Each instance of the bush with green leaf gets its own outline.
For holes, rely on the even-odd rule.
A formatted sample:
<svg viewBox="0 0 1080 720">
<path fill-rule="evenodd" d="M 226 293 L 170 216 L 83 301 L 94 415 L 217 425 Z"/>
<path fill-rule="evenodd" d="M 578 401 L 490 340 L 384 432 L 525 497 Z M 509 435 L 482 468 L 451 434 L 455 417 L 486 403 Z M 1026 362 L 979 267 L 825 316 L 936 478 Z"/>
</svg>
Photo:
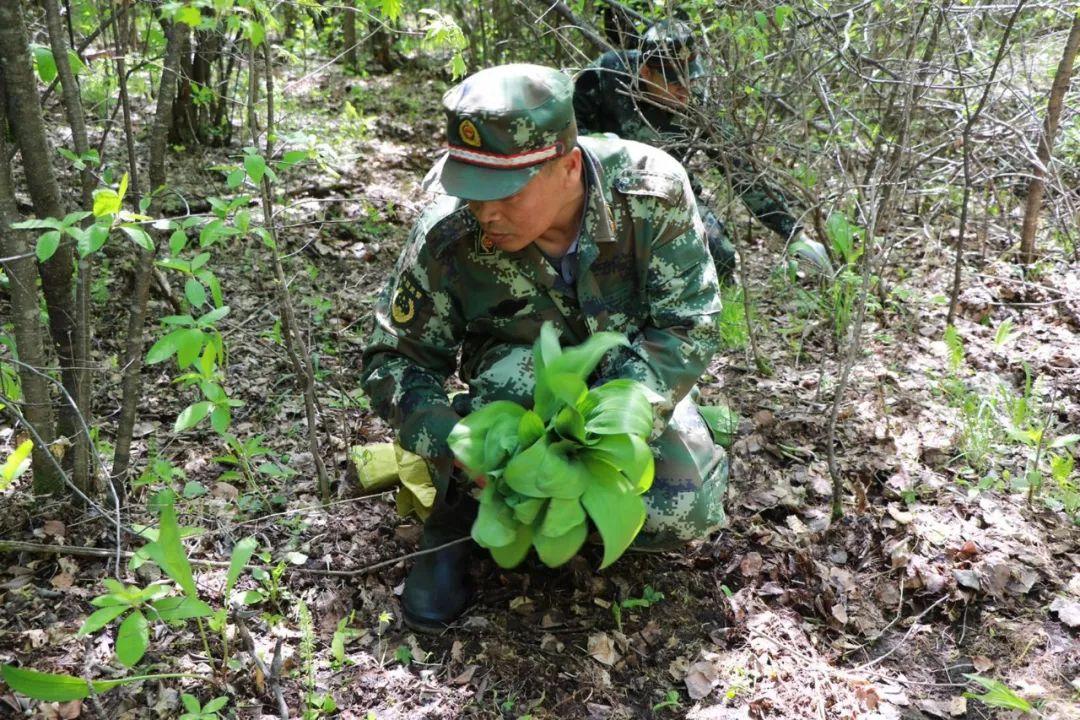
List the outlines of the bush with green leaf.
<svg viewBox="0 0 1080 720">
<path fill-rule="evenodd" d="M 642 495 L 652 484 L 655 463 L 647 441 L 653 428 L 652 391 L 634 380 L 616 379 L 591 389 L 585 384 L 607 351 L 628 343 L 623 335 L 607 332 L 596 333 L 580 346 L 562 349 L 553 326 L 546 322 L 534 347 L 535 389 L 532 410 L 510 401 L 495 401 L 462 419 L 450 434 L 449 443 L 459 462 L 473 475 L 486 478 L 471 536 L 481 546 L 489 549 L 498 565 L 509 568 L 520 564 L 532 546 L 544 564 L 555 568 L 571 559 L 586 541 L 590 520 L 605 543 L 602 568 L 611 564 L 629 547 L 644 523 L 646 511 Z"/>
</svg>

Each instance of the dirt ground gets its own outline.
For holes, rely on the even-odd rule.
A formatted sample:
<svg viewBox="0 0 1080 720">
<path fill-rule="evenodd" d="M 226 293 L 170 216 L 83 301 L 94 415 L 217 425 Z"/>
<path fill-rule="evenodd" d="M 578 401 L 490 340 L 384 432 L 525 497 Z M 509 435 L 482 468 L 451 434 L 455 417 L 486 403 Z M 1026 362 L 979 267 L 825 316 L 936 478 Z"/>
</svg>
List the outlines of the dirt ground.
<svg viewBox="0 0 1080 720">
<path fill-rule="evenodd" d="M 943 335 L 952 252 L 947 227 L 926 234 L 910 219 L 885 275 L 888 295 L 867 321 L 865 346 L 840 415 L 836 462 L 847 483 L 844 520 L 830 524 L 826 426 L 839 367 L 828 327 L 806 315 L 798 289 L 813 283 L 777 272 L 780 250 L 761 227 L 741 250 L 753 304 L 758 352 L 772 367 L 759 373 L 748 348 L 721 353 L 702 387 L 706 399 L 729 403 L 743 418 L 733 447 L 728 529 L 679 553 L 630 554 L 600 573 L 595 548 L 556 571 L 532 563 L 507 573 L 479 555 L 474 570 L 480 594 L 460 623 L 438 637 L 415 636 L 401 624 L 398 599 L 409 561 L 363 572 L 363 567 L 415 551 L 420 526 L 397 516 L 391 494 L 366 497 L 339 481 L 334 504 L 321 508 L 303 433 L 303 408 L 284 353 L 272 331 L 277 312 L 258 242 L 239 242 L 232 262 L 215 264 L 232 311 L 224 324 L 232 395 L 246 402 L 234 421 L 238 437 L 256 436 L 296 473 L 258 492 L 223 477 L 222 444 L 209 430 L 174 436 L 170 426 L 186 401 L 171 388 L 169 368 L 157 365 L 144 371 L 148 406 L 136 430 L 140 457 L 156 452 L 209 491 L 181 504 L 181 523 L 204 529 L 187 547 L 193 559 L 227 561 L 235 540 L 254 535 L 271 566 L 287 558 L 275 598 L 245 619 L 257 652 L 268 666 L 280 641 L 282 697 L 299 718 L 309 686 L 333 696 L 337 709 L 305 716 L 364 720 L 404 718 L 1021 718 L 963 695 L 979 689 L 965 674 L 997 679 L 1035 705 L 1042 718 L 1080 718 L 1080 530 L 1059 507 L 1011 488 L 1007 478 L 989 485 L 957 457 L 966 421 L 942 389 L 951 361 Z M 336 477 L 344 477 L 346 447 L 389 438 L 389 430 L 356 398 L 359 355 L 374 300 L 425 197 L 418 184 L 438 151 L 440 81 L 428 73 L 348 79 L 333 73 L 290 85 L 283 126 L 313 135 L 324 160 L 287 178 L 287 273 L 318 364 Z M 1051 259 L 1037 280 L 1024 280 L 1010 264 L 993 260 L 1013 241 L 1015 227 L 990 228 L 968 280 L 958 330 L 965 352 L 959 373 L 973 388 L 1001 377 L 1022 394 L 1027 372 L 1040 422 L 1064 435 L 1080 427 L 1080 267 Z M 114 628 L 84 639 L 75 636 L 107 571 L 104 558 L 5 553 L 0 569 L 0 661 L 101 679 L 122 674 L 113 656 Z M 241 649 L 227 672 L 212 668 L 195 626 L 155 628 L 140 671 L 190 673 L 210 678 L 151 681 L 121 688 L 84 703 L 27 703 L 0 687 L 0 717 L 174 718 L 183 712 L 178 692 L 230 697 L 229 711 L 241 718 L 278 717 L 271 683 Z M 110 548 L 108 526 L 66 506 L 31 506 L 25 479 L 0 497 L 0 538 Z M 191 199 L 228 192 L 214 150 L 190 151 L 171 168 L 179 191 Z M 96 384 L 99 418 L 117 410 L 117 341 L 126 318 L 117 311 L 97 333 L 94 356 L 106 369 Z M 1002 467 L 1022 477 L 1030 446 L 994 440 L 991 449 Z M 123 296 L 128 255 L 115 251 L 104 300 Z M 201 593 L 221 595 L 224 567 L 195 567 Z M 157 483 L 136 490 L 130 521 L 148 520 L 142 506 Z M 306 643 L 298 608 L 302 601 L 312 616 L 314 644 Z M 336 658 L 332 639 L 342 620 L 351 631 Z M 996 330 L 1008 319 L 1016 329 L 1007 343 Z M 159 291 L 153 302 L 155 315 L 169 314 Z M 319 570 L 356 571 L 352 577 L 318 575 Z M 146 568 L 128 581 L 155 579 Z M 241 589 L 261 584 L 245 573 Z"/>
</svg>

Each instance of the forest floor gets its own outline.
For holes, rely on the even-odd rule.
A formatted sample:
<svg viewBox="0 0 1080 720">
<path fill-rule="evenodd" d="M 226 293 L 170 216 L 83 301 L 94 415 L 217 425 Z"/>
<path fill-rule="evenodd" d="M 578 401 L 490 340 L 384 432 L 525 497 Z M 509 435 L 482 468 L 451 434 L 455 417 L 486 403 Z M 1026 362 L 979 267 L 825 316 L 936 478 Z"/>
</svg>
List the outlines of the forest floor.
<svg viewBox="0 0 1080 720">
<path fill-rule="evenodd" d="M 762 374 L 737 329 L 702 383 L 705 398 L 730 404 L 743 417 L 733 446 L 729 528 L 676 554 L 629 554 L 603 573 L 588 552 L 556 571 L 529 564 L 509 573 L 483 558 L 473 568 L 480 593 L 459 624 L 437 637 L 414 635 L 401 623 L 398 597 L 410 562 L 363 568 L 416 550 L 420 525 L 398 517 L 391 494 L 364 497 L 344 481 L 347 447 L 391 437 L 357 391 L 359 357 L 375 299 L 425 198 L 418 184 L 436 156 L 442 131 L 439 81 L 429 71 L 355 78 L 332 69 L 314 78 L 284 77 L 283 137 L 320 151 L 321 161 L 283 175 L 286 270 L 317 367 L 330 437 L 327 461 L 337 481 L 333 505 L 322 508 L 304 435 L 303 405 L 275 326 L 277 311 L 263 250 L 256 240 L 238 242 L 214 264 L 232 312 L 222 325 L 230 356 L 228 390 L 241 401 L 232 428 L 265 467 L 256 487 L 235 478 L 220 439 L 208 429 L 172 434 L 173 420 L 190 399 L 177 392 L 166 363 L 144 370 L 146 401 L 136 430 L 138 454 L 170 463 L 134 490 L 129 521 L 153 522 L 144 506 L 154 490 L 170 485 L 180 493 L 181 524 L 202 529 L 187 545 L 192 561 L 227 561 L 234 542 L 249 535 L 260 542 L 255 561 L 282 568 L 261 580 L 242 575 L 240 589 L 262 588 L 265 598 L 246 619 L 256 651 L 268 666 L 281 641 L 280 686 L 294 717 L 392 718 L 1009 718 L 1023 715 L 963 695 L 986 692 L 965 675 L 996 679 L 1035 706 L 1042 717 L 1080 718 L 1080 538 L 1075 470 L 1055 481 L 1046 463 L 1068 464 L 1080 423 L 1080 266 L 1057 253 L 1026 278 L 1000 257 L 1014 243 L 1019 217 L 1007 211 L 972 235 L 957 337 L 944 338 L 955 222 L 948 213 L 925 225 L 908 215 L 888 230 L 896 242 L 884 279 L 888 291 L 867 318 L 864 349 L 842 407 L 835 447 L 839 473 L 846 481 L 844 519 L 830 525 L 826 430 L 831 398 L 840 371 L 831 322 L 820 310 L 825 295 L 807 278 L 789 278 L 775 243 L 760 226 L 742 247 L 758 352 L 771 369 Z M 0 662 L 102 679 L 124 674 L 113 656 L 115 626 L 85 639 L 75 636 L 109 572 L 105 559 L 28 552 L 5 555 L 0 568 Z M 228 671 L 207 656 L 195 625 L 155 628 L 140 672 L 182 672 L 202 677 L 127 685 L 86 703 L 29 703 L 0 688 L 0 717 L 175 718 L 182 712 L 179 693 L 230 697 L 228 712 L 240 718 L 278 718 L 272 685 L 237 642 Z M 0 538 L 76 546 L 113 547 L 110 527 L 61 505 L 33 506 L 25 477 L 0 497 Z M 170 158 L 170 179 L 189 200 L 228 195 L 224 173 L 209 169 L 233 148 L 189 149 Z M 119 403 L 117 357 L 126 312 L 113 312 L 95 339 L 97 415 L 109 422 Z M 195 564 L 197 585 L 206 598 L 219 603 L 226 570 Z M 108 271 L 95 289 L 99 308 L 125 297 L 125 273 Z M 308 700 L 311 690 L 332 695 L 336 711 Z M 151 305 L 156 317 L 172 312 L 158 293 Z M 117 251 L 106 260 L 118 271 L 131 261 Z M 145 565 L 128 582 L 157 578 Z M 325 569 L 357 572 L 353 577 L 317 575 Z"/>
</svg>

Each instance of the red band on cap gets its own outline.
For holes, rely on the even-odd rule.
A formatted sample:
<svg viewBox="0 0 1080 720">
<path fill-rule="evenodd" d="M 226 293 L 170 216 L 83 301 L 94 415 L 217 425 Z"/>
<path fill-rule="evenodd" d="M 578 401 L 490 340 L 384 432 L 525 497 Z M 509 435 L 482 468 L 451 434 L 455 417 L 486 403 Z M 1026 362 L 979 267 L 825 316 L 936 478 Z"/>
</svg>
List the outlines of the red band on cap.
<svg viewBox="0 0 1080 720">
<path fill-rule="evenodd" d="M 563 143 L 559 142 L 547 147 L 510 155 L 486 152 L 448 144 L 448 152 L 451 159 L 467 164 L 483 167 L 499 169 L 518 169 L 530 167 L 559 156 L 563 151 Z"/>
</svg>

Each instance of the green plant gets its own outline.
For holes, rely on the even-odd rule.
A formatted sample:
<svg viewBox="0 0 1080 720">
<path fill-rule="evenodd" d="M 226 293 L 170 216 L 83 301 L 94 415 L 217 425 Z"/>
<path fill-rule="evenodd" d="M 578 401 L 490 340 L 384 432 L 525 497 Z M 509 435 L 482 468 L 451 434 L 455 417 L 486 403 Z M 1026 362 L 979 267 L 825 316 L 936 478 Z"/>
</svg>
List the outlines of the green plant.
<svg viewBox="0 0 1080 720">
<path fill-rule="evenodd" d="M 741 350 L 747 346 L 749 338 L 743 287 L 725 284 L 721 289 L 722 310 L 718 321 L 721 337 L 722 347 L 734 350 Z"/>
<path fill-rule="evenodd" d="M 462 419 L 450 433 L 449 443 L 459 461 L 472 475 L 486 478 L 471 536 L 478 544 L 489 549 L 500 567 L 515 567 L 533 546 L 543 563 L 555 568 L 575 555 L 586 539 L 589 519 L 597 527 L 604 543 L 603 568 L 611 564 L 628 548 L 645 520 L 645 507 L 640 495 L 651 486 L 655 463 L 647 443 L 653 424 L 651 393 L 644 386 L 632 380 L 614 380 L 590 390 L 585 383 L 606 352 L 628 342 L 621 334 L 596 333 L 578 347 L 562 349 L 553 326 L 546 322 L 534 347 L 535 386 L 533 411 L 509 401 L 496 401 Z"/>
<path fill-rule="evenodd" d="M 149 622 L 153 620 L 173 623 L 195 618 L 199 625 L 205 651 L 210 654 L 201 619 L 211 614 L 211 608 L 199 599 L 174 508 L 175 495 L 169 490 L 164 490 L 154 500 L 160 514 L 160 523 L 154 540 L 141 548 L 182 591 L 182 595 L 165 597 L 171 587 L 162 583 L 155 583 L 145 588 L 124 585 L 112 579 L 105 579 L 103 583 L 109 592 L 90 601 L 98 609 L 88 617 L 79 631 L 79 635 L 88 635 L 103 628 L 123 615 L 127 616 L 120 624 L 115 645 L 117 659 L 128 668 L 134 665 L 145 655 L 149 640 Z M 126 683 L 155 678 L 199 677 L 187 674 L 165 674 L 137 676 L 103 681 L 92 681 L 61 674 L 47 673 L 5 665 L 2 669 L 4 679 L 12 689 L 35 699 L 60 702 L 88 697 L 92 693 L 101 693 Z"/>
<path fill-rule="evenodd" d="M 622 610 L 626 609 L 645 608 L 649 607 L 659 602 L 664 599 L 664 594 L 653 589 L 650 585 L 646 585 L 643 590 L 642 597 L 638 598 L 627 598 L 612 604 L 612 610 L 617 628 L 621 633 L 622 630 Z"/>
<path fill-rule="evenodd" d="M 965 674 L 964 677 L 982 686 L 987 692 L 981 695 L 970 692 L 963 692 L 964 697 L 978 700 L 989 707 L 996 708 L 1003 708 L 1017 710 L 1024 712 L 1034 712 L 1034 707 L 1001 682 L 975 674 Z"/>
<path fill-rule="evenodd" d="M 336 669 L 340 669 L 346 662 L 345 647 L 348 642 L 355 638 L 360 637 L 364 634 L 361 630 L 350 627 L 355 618 L 355 611 L 351 611 L 348 616 L 342 618 L 338 623 L 332 637 L 331 644 L 332 665 Z"/>
<path fill-rule="evenodd" d="M 654 713 L 664 709 L 670 709 L 674 710 L 681 706 L 680 696 L 678 691 L 674 689 L 669 689 L 666 694 L 664 700 L 651 706 Z"/>
<path fill-rule="evenodd" d="M 205 706 L 201 705 L 196 697 L 187 693 L 182 693 L 181 700 L 186 712 L 180 716 L 178 720 L 219 720 L 219 716 L 218 711 L 225 707 L 230 699 L 226 696 L 219 696 L 207 702 Z"/>
</svg>

